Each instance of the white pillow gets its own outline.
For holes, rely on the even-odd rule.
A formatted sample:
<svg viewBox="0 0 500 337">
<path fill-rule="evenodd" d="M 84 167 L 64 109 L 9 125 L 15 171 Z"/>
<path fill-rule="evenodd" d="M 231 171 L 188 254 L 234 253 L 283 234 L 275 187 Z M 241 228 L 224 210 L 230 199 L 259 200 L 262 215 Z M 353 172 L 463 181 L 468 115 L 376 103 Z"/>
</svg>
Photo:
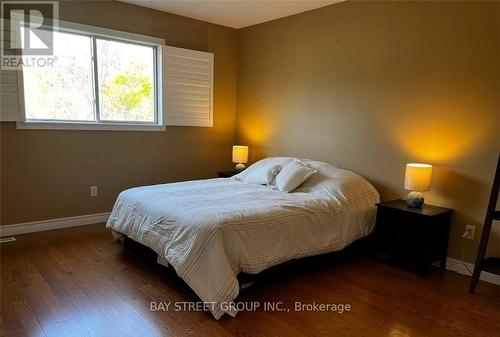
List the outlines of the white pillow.
<svg viewBox="0 0 500 337">
<path fill-rule="evenodd" d="M 237 179 L 241 181 L 246 181 L 247 177 L 252 174 L 256 171 L 265 170 L 267 173 L 267 170 L 271 171 L 275 166 L 280 165 L 284 167 L 287 163 L 291 162 L 295 158 L 285 157 L 268 157 L 257 162 L 251 165 L 247 168 L 233 177 L 233 178 Z"/>
<path fill-rule="evenodd" d="M 270 183 L 274 176 L 273 171 L 275 167 L 276 166 L 260 166 L 251 171 L 243 180 L 244 182 L 252 184 L 266 185 Z"/>
<path fill-rule="evenodd" d="M 301 185 L 315 173 L 318 171 L 308 166 L 297 160 L 295 160 L 283 167 L 279 174 L 276 177 L 276 185 L 279 190 L 285 192 L 291 192 Z"/>
</svg>

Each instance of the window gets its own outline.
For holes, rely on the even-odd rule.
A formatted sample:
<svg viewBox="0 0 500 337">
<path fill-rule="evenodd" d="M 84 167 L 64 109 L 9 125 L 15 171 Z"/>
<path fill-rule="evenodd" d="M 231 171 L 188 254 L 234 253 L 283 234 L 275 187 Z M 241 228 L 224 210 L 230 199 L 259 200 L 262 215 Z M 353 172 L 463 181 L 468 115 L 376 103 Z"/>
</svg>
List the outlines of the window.
<svg viewBox="0 0 500 337">
<path fill-rule="evenodd" d="M 54 34 L 54 56 L 56 60 L 53 67 L 23 67 L 23 76 L 24 106 L 25 122 L 20 126 L 27 128 L 65 128 L 85 129 L 92 128 L 101 129 L 164 130 L 164 121 L 162 108 L 161 63 L 161 44 L 146 41 L 138 35 L 91 27 L 98 32 L 62 28 Z M 75 27 L 84 25 L 71 24 Z"/>
<path fill-rule="evenodd" d="M 25 98 L 25 112 L 27 120 L 87 121 L 96 121 L 96 110 L 94 106 L 93 79 L 92 54 L 92 42 L 91 37 L 64 33 L 54 33 L 54 56 L 58 58 L 55 67 L 27 67 L 23 69 L 23 77 Z"/>
<path fill-rule="evenodd" d="M 137 45 L 110 40 L 96 39 L 98 84 L 99 105 L 100 119 L 108 121 L 147 122 L 152 123 L 156 121 L 154 98 L 155 66 L 154 67 L 155 51 L 153 47 Z"/>
<path fill-rule="evenodd" d="M 14 113 L 20 111 L 22 116 L 18 120 L 17 127 L 23 129 L 78 129 L 125 130 L 165 130 L 165 125 L 213 127 L 213 107 L 214 53 L 164 46 L 164 40 L 146 36 L 79 24 L 60 21 L 60 30 L 54 33 L 54 55 L 57 59 L 53 67 L 24 67 L 19 78 L 15 74 L 1 75 L 4 85 L 0 86 L 1 97 L 13 99 L 1 104 Z M 17 83 L 19 90 L 15 89 Z"/>
</svg>

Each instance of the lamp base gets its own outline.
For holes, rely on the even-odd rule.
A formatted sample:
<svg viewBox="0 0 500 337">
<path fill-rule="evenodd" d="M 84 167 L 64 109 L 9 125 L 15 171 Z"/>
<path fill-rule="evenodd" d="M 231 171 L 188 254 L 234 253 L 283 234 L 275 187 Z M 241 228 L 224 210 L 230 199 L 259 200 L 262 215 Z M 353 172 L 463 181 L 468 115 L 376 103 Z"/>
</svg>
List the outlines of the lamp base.
<svg viewBox="0 0 500 337">
<path fill-rule="evenodd" d="M 422 193 L 421 192 L 413 191 L 408 194 L 407 199 L 408 207 L 413 208 L 422 208 L 424 204 L 424 197 Z"/>
<path fill-rule="evenodd" d="M 240 163 L 239 163 L 235 166 L 235 170 L 237 171 L 241 171 L 245 169 L 247 167 L 244 164 Z"/>
</svg>

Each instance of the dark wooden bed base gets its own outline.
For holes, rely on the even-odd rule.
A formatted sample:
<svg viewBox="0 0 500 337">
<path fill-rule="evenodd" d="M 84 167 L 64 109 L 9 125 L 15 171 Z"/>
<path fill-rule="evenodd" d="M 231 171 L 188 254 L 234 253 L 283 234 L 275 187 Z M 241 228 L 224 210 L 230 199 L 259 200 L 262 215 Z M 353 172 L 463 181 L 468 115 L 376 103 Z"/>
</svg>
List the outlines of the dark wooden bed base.
<svg viewBox="0 0 500 337">
<path fill-rule="evenodd" d="M 281 264 L 267 269 L 257 274 L 240 273 L 237 277 L 240 285 L 240 289 L 243 290 L 252 286 L 252 288 L 259 287 L 274 283 L 280 280 L 288 279 L 298 275 L 316 270 L 319 270 L 332 263 L 337 264 L 346 263 L 350 258 L 361 255 L 371 255 L 373 238 L 369 236 L 358 240 L 340 251 L 297 259 L 285 262 Z M 154 263 L 163 268 L 167 268 L 157 263 L 157 254 L 151 249 L 125 236 L 123 242 L 124 246 L 128 249 L 132 250 L 141 255 L 141 257 L 152 263 Z"/>
</svg>

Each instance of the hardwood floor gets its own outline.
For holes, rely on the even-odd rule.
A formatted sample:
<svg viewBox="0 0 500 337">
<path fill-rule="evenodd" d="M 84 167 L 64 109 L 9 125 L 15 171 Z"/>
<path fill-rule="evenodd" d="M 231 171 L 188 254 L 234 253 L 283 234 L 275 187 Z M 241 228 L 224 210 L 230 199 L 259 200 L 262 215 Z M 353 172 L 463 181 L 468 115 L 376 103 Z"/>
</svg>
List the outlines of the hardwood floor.
<svg viewBox="0 0 500 337">
<path fill-rule="evenodd" d="M 171 269 L 162 267 L 148 260 L 136 250 L 126 248 L 119 242 L 113 241 L 111 235 L 101 224 L 17 236 L 17 241 L 1 244 L 1 336 L 261 336 L 500 336 L 500 287 L 480 282 L 476 295 L 469 295 L 467 291 L 469 278 L 450 272 L 433 269 L 425 280 L 415 274 L 365 257 L 347 256 L 307 260 L 280 268 L 264 274 L 256 286 L 243 291 L 238 300 L 247 302 L 282 301 L 289 312 L 268 311 L 240 312 L 236 318 L 225 317 L 219 321 L 214 320 L 209 313 L 192 311 L 150 311 L 150 301 L 198 301 L 196 296 Z M 351 305 L 350 312 L 301 312 L 293 310 L 295 301 L 306 303 L 342 303 Z"/>
</svg>

